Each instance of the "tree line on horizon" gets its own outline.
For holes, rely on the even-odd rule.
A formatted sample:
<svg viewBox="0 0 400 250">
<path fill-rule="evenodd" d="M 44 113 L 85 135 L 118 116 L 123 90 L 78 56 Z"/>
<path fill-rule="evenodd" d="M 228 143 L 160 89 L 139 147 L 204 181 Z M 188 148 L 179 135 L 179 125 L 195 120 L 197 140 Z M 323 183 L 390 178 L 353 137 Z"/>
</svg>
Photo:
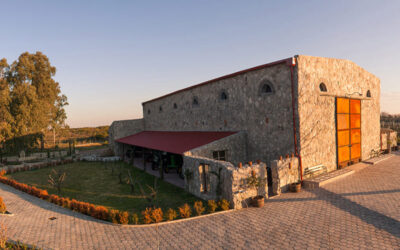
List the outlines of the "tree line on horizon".
<svg viewBox="0 0 400 250">
<path fill-rule="evenodd" d="M 33 134 L 43 134 L 49 131 L 55 131 L 65 126 L 65 121 L 67 117 L 64 107 L 68 104 L 66 96 L 61 93 L 59 83 L 53 79 L 56 73 L 56 68 L 50 64 L 49 58 L 41 52 L 37 52 L 33 54 L 25 52 L 20 55 L 18 59 L 9 64 L 5 58 L 0 60 L 0 148 L 6 140 Z"/>
</svg>

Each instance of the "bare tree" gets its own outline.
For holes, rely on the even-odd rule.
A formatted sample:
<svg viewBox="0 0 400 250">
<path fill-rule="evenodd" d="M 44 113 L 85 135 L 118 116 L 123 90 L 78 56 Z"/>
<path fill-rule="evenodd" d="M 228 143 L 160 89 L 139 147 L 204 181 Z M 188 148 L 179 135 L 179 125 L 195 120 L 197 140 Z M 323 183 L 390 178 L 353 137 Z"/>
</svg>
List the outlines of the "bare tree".
<svg viewBox="0 0 400 250">
<path fill-rule="evenodd" d="M 61 189 L 62 185 L 64 182 L 66 177 L 66 173 L 59 169 L 58 170 L 52 169 L 51 173 L 49 175 L 48 181 L 52 187 L 57 189 L 57 193 L 59 194 L 61 193 Z"/>
<path fill-rule="evenodd" d="M 153 187 L 150 186 L 146 184 L 147 188 L 148 186 L 149 191 L 147 192 L 144 190 L 139 180 L 138 182 L 137 182 L 139 186 L 139 189 L 143 197 L 149 202 L 150 206 L 154 206 L 155 205 L 154 202 L 156 200 L 158 191 L 157 180 L 156 176 L 155 178 L 154 176 L 154 182 Z"/>
</svg>

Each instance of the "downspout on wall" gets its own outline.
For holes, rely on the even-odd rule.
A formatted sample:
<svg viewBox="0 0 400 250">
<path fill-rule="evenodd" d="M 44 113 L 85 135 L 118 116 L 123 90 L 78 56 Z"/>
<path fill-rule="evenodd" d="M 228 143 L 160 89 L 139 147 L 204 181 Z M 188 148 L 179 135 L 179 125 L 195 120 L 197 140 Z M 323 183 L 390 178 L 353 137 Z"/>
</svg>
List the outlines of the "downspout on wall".
<svg viewBox="0 0 400 250">
<path fill-rule="evenodd" d="M 295 104 L 294 85 L 294 68 L 296 65 L 296 57 L 291 57 L 293 58 L 289 59 L 288 63 L 290 67 L 291 73 L 291 83 L 292 103 L 292 108 L 293 126 L 293 130 L 294 146 L 295 154 L 299 159 L 300 177 L 301 183 L 303 180 L 303 176 L 302 161 L 301 156 L 299 152 L 297 141 L 297 131 L 296 127 L 295 108 Z"/>
</svg>

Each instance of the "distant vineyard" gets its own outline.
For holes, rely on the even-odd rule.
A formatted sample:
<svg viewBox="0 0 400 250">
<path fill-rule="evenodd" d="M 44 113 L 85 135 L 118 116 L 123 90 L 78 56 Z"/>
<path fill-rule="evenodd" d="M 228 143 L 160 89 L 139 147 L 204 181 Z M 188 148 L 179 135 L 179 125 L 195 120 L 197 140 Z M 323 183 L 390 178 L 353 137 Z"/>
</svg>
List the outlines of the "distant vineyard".
<svg viewBox="0 0 400 250">
<path fill-rule="evenodd" d="M 44 134 L 44 139 L 45 147 L 52 147 L 56 145 L 68 144 L 70 140 L 74 140 L 76 145 L 85 144 L 99 143 L 103 144 L 108 141 L 108 132 L 109 126 L 101 126 L 99 127 L 95 127 L 73 128 L 64 128 L 59 131 L 54 135 L 52 131 L 49 131 Z"/>
</svg>

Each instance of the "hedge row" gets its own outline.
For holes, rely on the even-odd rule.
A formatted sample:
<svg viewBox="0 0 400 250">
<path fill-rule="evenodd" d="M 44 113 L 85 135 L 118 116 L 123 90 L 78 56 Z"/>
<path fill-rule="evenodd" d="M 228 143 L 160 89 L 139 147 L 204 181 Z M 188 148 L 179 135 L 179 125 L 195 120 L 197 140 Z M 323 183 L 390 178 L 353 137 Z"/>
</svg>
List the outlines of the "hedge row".
<svg viewBox="0 0 400 250">
<path fill-rule="evenodd" d="M 0 174 L 0 182 L 11 186 L 19 190 L 55 204 L 101 220 L 109 221 L 113 223 L 122 224 L 138 224 L 145 223 L 143 224 L 157 223 L 165 220 L 168 221 L 176 219 L 179 215 L 175 210 L 170 208 L 164 213 L 161 208 L 148 208 L 140 213 L 142 216 L 140 220 L 139 217 L 136 213 L 130 213 L 113 209 L 110 210 L 103 206 L 98 206 L 88 203 L 58 196 L 53 194 L 49 196 L 47 190 L 42 189 L 22 183 L 17 182 L 16 180 L 10 179 L 4 176 L 5 172 L 3 169 Z M 229 210 L 229 201 L 222 199 L 221 201 L 217 202 L 213 200 L 209 200 L 207 206 L 207 213 L 214 213 L 218 208 L 221 210 Z M 185 204 L 178 208 L 180 218 L 187 218 L 191 217 L 193 213 L 192 208 L 187 204 Z M 193 207 L 195 215 L 200 215 L 204 213 L 206 209 L 201 201 L 195 202 Z"/>
</svg>

